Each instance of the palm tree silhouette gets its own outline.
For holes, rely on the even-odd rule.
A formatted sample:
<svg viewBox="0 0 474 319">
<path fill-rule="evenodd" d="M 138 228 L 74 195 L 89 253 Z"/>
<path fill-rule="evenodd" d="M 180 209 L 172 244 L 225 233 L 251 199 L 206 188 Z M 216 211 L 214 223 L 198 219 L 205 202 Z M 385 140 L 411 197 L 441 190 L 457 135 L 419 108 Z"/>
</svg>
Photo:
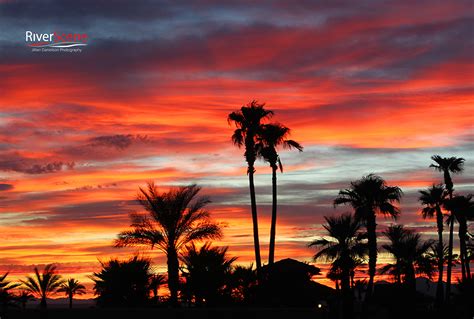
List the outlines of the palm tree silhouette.
<svg viewBox="0 0 474 319">
<path fill-rule="evenodd" d="M 457 174 L 462 172 L 465 160 L 464 158 L 450 157 L 442 157 L 439 155 L 434 155 L 430 158 L 437 164 L 433 164 L 429 165 L 436 170 L 443 173 L 444 180 L 445 186 L 451 199 L 453 195 L 454 185 L 451 177 L 451 173 Z M 448 219 L 449 227 L 449 241 L 448 243 L 449 251 L 447 269 L 446 296 L 446 300 L 449 301 L 451 293 L 451 281 L 452 265 L 453 245 L 454 223 L 454 217 L 450 216 Z"/>
<path fill-rule="evenodd" d="M 399 284 L 403 281 L 409 288 L 413 294 L 416 290 L 416 274 L 426 274 L 430 279 L 434 270 L 433 265 L 429 256 L 429 252 L 434 242 L 430 240 L 422 242 L 420 234 L 415 233 L 405 228 L 401 225 L 394 225 L 389 227 L 382 233 L 388 238 L 391 243 L 382 245 L 383 248 L 393 255 L 396 261 L 395 264 L 388 264 L 381 268 L 381 273 L 389 273 L 393 275 Z"/>
<path fill-rule="evenodd" d="M 272 170 L 272 209 L 271 226 L 269 248 L 269 257 L 268 261 L 270 265 L 274 263 L 276 231 L 277 207 L 277 174 L 278 167 L 282 173 L 283 171 L 283 166 L 276 147 L 281 146 L 286 149 L 296 149 L 301 152 L 303 148 L 299 143 L 293 140 L 287 139 L 290 134 L 290 130 L 289 128 L 278 123 L 264 124 L 258 138 L 258 143 L 256 144 L 258 156 L 263 158 L 267 162 L 268 162 Z"/>
<path fill-rule="evenodd" d="M 340 284 L 339 284 L 341 280 L 341 270 L 338 266 L 338 265 L 333 263 L 326 274 L 326 278 L 331 279 L 329 280 L 334 281 L 336 293 L 340 293 Z"/>
<path fill-rule="evenodd" d="M 257 276 L 252 264 L 247 266 L 238 265 L 234 267 L 230 275 L 229 281 L 229 285 L 232 290 L 232 295 L 233 299 L 242 304 L 248 304 L 254 299 L 255 289 L 257 285 Z"/>
<path fill-rule="evenodd" d="M 107 307 L 130 307 L 143 306 L 148 302 L 150 289 L 149 285 L 150 279 L 152 275 L 150 271 L 151 267 L 151 263 L 149 259 L 137 256 L 135 256 L 127 260 L 122 261 L 117 259 L 112 259 L 106 262 L 101 262 L 102 269 L 98 272 L 95 272 L 90 278 L 95 282 L 94 289 L 97 299 L 97 305 Z"/>
<path fill-rule="evenodd" d="M 467 246 L 466 246 L 468 238 L 467 233 L 467 220 L 470 219 L 470 220 L 474 219 L 474 203 L 472 200 L 472 195 L 465 196 L 455 196 L 445 202 L 445 208 L 450 211 L 452 215 L 456 220 L 459 224 L 458 233 L 460 244 L 460 256 L 462 271 L 462 280 L 471 279 L 469 260 L 467 252 Z"/>
<path fill-rule="evenodd" d="M 14 299 L 14 296 L 11 290 L 16 288 L 20 285 L 12 282 L 6 279 L 9 274 L 7 271 L 4 275 L 0 275 L 0 304 L 2 308 L 2 312 L 5 312 L 7 307 L 11 305 Z"/>
<path fill-rule="evenodd" d="M 436 170 L 443 173 L 444 178 L 444 182 L 449 195 L 451 198 L 454 190 L 453 186 L 454 186 L 450 173 L 454 173 L 457 174 L 462 172 L 465 160 L 464 158 L 451 157 L 447 158 L 439 155 L 434 155 L 430 158 L 437 164 L 433 164 L 429 165 Z"/>
<path fill-rule="evenodd" d="M 367 243 L 361 241 L 367 238 L 366 234 L 360 232 L 361 228 L 361 223 L 350 214 L 345 214 L 335 217 L 325 217 L 326 224 L 322 226 L 326 229 L 327 233 L 331 240 L 324 238 L 317 239 L 310 243 L 309 246 L 315 246 L 320 249 L 314 256 L 314 260 L 322 258 L 333 262 L 331 267 L 334 272 L 340 275 L 341 285 L 341 290 L 343 298 L 343 306 L 344 318 L 351 318 L 353 314 L 353 307 L 350 283 L 351 273 L 358 259 L 363 259 L 367 256 L 368 248 Z"/>
<path fill-rule="evenodd" d="M 86 289 L 84 285 L 80 284 L 78 280 L 71 278 L 64 282 L 62 283 L 57 291 L 58 292 L 64 292 L 67 297 L 68 297 L 69 301 L 69 308 L 72 309 L 73 296 L 76 295 L 82 295 L 86 293 Z"/>
<path fill-rule="evenodd" d="M 25 290 L 21 290 L 21 292 L 16 296 L 16 300 L 21 304 L 22 309 L 26 309 L 26 305 L 29 301 L 33 299 L 34 297 L 30 292 Z"/>
<path fill-rule="evenodd" d="M 121 232 L 115 242 L 116 247 L 144 245 L 153 248 L 155 247 L 167 255 L 168 285 L 170 292 L 170 300 L 173 305 L 177 304 L 179 281 L 179 268 L 178 253 L 187 245 L 195 241 L 218 238 L 222 235 L 220 226 L 210 220 L 209 212 L 204 208 L 211 201 L 206 197 L 196 197 L 202 188 L 195 185 L 184 186 L 161 193 L 153 183 L 149 183 L 147 189 L 140 188 L 138 199 L 139 203 L 145 208 L 148 214 L 131 214 L 131 230 Z"/>
<path fill-rule="evenodd" d="M 347 204 L 351 205 L 355 211 L 355 217 L 366 225 L 369 249 L 369 281 L 367 285 L 366 300 L 369 300 L 373 291 L 374 279 L 376 271 L 377 253 L 376 225 L 376 215 L 381 214 L 385 216 L 389 216 L 396 219 L 400 213 L 399 208 L 393 204 L 399 202 L 403 194 L 402 190 L 396 186 L 387 186 L 385 180 L 379 176 L 373 174 L 369 174 L 361 179 L 350 183 L 350 188 L 346 189 L 340 191 L 338 196 L 334 201 L 334 205 Z"/>
<path fill-rule="evenodd" d="M 151 276 L 150 281 L 150 290 L 151 290 L 153 294 L 153 298 L 155 301 L 155 303 L 158 303 L 159 299 L 158 291 L 159 291 L 160 286 L 164 284 L 166 281 L 166 279 L 164 275 L 160 274 L 155 274 Z"/>
<path fill-rule="evenodd" d="M 442 263 L 443 261 L 443 265 L 446 265 L 448 261 L 449 249 L 448 245 L 443 244 L 442 247 L 442 253 L 440 256 L 440 250 L 438 246 L 439 244 L 437 241 L 433 246 L 432 244 L 431 250 L 427 255 L 432 261 L 432 263 L 438 265 L 440 258 Z M 452 262 L 452 267 L 456 267 L 456 265 L 460 263 L 459 260 L 459 255 L 457 254 L 453 254 L 451 264 Z"/>
<path fill-rule="evenodd" d="M 228 123 L 234 122 L 236 128 L 232 136 L 232 142 L 239 147 L 245 147 L 244 157 L 245 157 L 248 167 L 247 172 L 249 180 L 249 186 L 251 202 L 252 220 L 253 225 L 254 245 L 257 273 L 258 275 L 260 273 L 261 265 L 260 246 L 259 242 L 257 208 L 255 195 L 254 176 L 255 171 L 254 164 L 257 158 L 256 144 L 258 135 L 261 133 L 263 123 L 262 121 L 269 118 L 273 115 L 273 111 L 264 109 L 265 103 L 261 104 L 254 100 L 244 106 L 242 106 L 240 110 L 232 112 L 228 116 Z"/>
<path fill-rule="evenodd" d="M 34 268 L 34 276 L 27 276 L 25 280 L 21 280 L 21 282 L 25 287 L 26 290 L 30 292 L 34 295 L 41 299 L 40 303 L 40 307 L 44 309 L 47 307 L 47 302 L 46 300 L 50 295 L 55 294 L 60 287 L 63 282 L 60 275 L 56 274 L 56 267 L 52 264 L 47 264 L 43 270 L 41 275 L 37 267 Z"/>
<path fill-rule="evenodd" d="M 422 213 L 423 218 L 431 218 L 436 216 L 438 239 L 438 244 L 435 248 L 439 249 L 438 256 L 443 256 L 443 214 L 441 210 L 447 197 L 447 193 L 446 190 L 442 184 L 434 185 L 434 184 L 426 190 L 421 190 L 419 200 L 424 206 Z M 436 305 L 439 307 L 442 303 L 444 299 L 443 274 L 443 258 L 438 258 L 438 277 L 436 293 Z"/>
<path fill-rule="evenodd" d="M 186 282 L 187 290 L 194 298 L 198 305 L 206 304 L 213 305 L 217 303 L 231 271 L 233 262 L 238 258 L 227 256 L 227 247 L 211 247 L 211 243 L 207 242 L 202 247 L 198 248 L 193 244 L 187 246 L 181 257 L 184 265 L 183 272 Z"/>
</svg>

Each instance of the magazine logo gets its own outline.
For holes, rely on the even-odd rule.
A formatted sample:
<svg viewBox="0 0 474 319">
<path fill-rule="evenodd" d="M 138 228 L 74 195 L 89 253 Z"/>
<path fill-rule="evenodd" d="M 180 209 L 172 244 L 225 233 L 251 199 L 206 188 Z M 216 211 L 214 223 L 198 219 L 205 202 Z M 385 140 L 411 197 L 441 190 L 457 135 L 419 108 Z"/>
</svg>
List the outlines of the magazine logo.
<svg viewBox="0 0 474 319">
<path fill-rule="evenodd" d="M 58 32 L 48 33 L 37 33 L 30 31 L 25 31 L 25 41 L 28 47 L 32 47 L 32 52 L 82 52 L 82 48 L 88 45 L 88 35 L 84 33 L 85 34 L 73 33 L 62 33 Z"/>
</svg>

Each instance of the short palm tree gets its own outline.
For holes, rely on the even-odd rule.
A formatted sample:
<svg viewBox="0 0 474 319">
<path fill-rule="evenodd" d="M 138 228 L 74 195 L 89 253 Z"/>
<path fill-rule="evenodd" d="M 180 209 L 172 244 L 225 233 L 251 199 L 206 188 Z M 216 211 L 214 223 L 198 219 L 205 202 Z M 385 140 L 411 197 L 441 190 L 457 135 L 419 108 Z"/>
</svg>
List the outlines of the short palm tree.
<svg viewBox="0 0 474 319">
<path fill-rule="evenodd" d="M 204 207 L 211 201 L 206 197 L 197 197 L 201 189 L 196 185 L 184 186 L 161 193 L 153 183 L 149 183 L 147 189 L 140 188 L 138 199 L 139 203 L 145 208 L 148 214 L 131 214 L 132 223 L 131 230 L 121 232 L 114 244 L 118 247 L 143 245 L 158 249 L 167 255 L 168 285 L 170 292 L 170 300 L 173 305 L 177 304 L 179 281 L 179 267 L 178 254 L 185 246 L 199 240 L 220 238 L 222 233 L 219 225 L 211 221 L 209 213 Z"/>
<path fill-rule="evenodd" d="M 143 306 L 147 304 L 149 300 L 150 289 L 149 285 L 151 276 L 151 261 L 146 258 L 140 257 L 136 255 L 127 260 L 112 259 L 106 262 L 101 262 L 102 269 L 98 272 L 96 272 L 90 277 L 95 283 L 93 288 L 97 297 L 97 305 L 104 307 L 132 307 Z"/>
<path fill-rule="evenodd" d="M 257 138 L 261 132 L 264 120 L 268 119 L 273 115 L 273 111 L 264 108 L 265 104 L 261 104 L 254 100 L 245 106 L 242 106 L 240 110 L 230 113 L 227 119 L 229 123 L 233 122 L 235 124 L 236 128 L 232 136 L 232 141 L 236 146 L 245 148 L 244 156 L 248 166 L 247 173 L 249 180 L 249 185 L 251 204 L 251 208 L 253 228 L 254 245 L 257 273 L 260 273 L 261 265 L 260 248 L 258 230 L 258 222 L 256 198 L 254 182 L 254 177 L 255 169 L 254 165 L 257 158 L 257 152 L 256 148 Z"/>
<path fill-rule="evenodd" d="M 428 256 L 432 261 L 433 264 L 438 265 L 440 258 L 443 263 L 443 265 L 447 265 L 449 252 L 449 249 L 447 245 L 443 244 L 442 249 L 442 253 L 440 256 L 440 250 L 438 246 L 438 242 L 436 242 L 433 246 L 432 244 L 431 250 L 428 254 Z M 456 267 L 456 265 L 460 263 L 459 260 L 459 255 L 457 254 L 453 254 L 452 257 L 452 267 Z"/>
<path fill-rule="evenodd" d="M 18 287 L 20 285 L 7 280 L 7 278 L 9 273 L 8 272 L 0 276 L 0 306 L 4 309 L 5 309 L 13 303 L 14 297 L 14 296 L 11 290 L 12 290 Z"/>
<path fill-rule="evenodd" d="M 467 220 L 474 220 L 474 201 L 472 201 L 472 195 L 468 195 L 466 196 L 456 196 L 446 201 L 445 208 L 450 211 L 453 216 L 459 224 L 458 234 L 460 243 L 460 257 L 462 269 L 462 281 L 471 279 L 470 268 L 470 262 L 468 257 L 467 248 L 468 235 L 467 228 Z"/>
<path fill-rule="evenodd" d="M 351 273 L 354 269 L 357 261 L 366 257 L 368 250 L 368 245 L 362 240 L 366 239 L 366 234 L 360 232 L 362 225 L 352 214 L 344 214 L 336 217 L 325 217 L 326 223 L 323 227 L 325 228 L 330 239 L 323 238 L 317 239 L 310 243 L 309 246 L 314 246 L 319 248 L 318 252 L 314 255 L 314 259 L 324 258 L 329 261 L 332 261 L 332 268 L 333 273 L 338 274 L 341 282 L 341 290 L 343 298 L 345 319 L 352 316 L 352 298 L 350 288 L 350 283 Z"/>
<path fill-rule="evenodd" d="M 41 274 L 36 266 L 34 269 L 34 276 L 27 276 L 25 280 L 21 280 L 21 282 L 25 287 L 26 290 L 30 292 L 37 297 L 41 299 L 40 304 L 41 308 L 47 308 L 47 303 L 46 299 L 51 295 L 55 294 L 60 287 L 63 282 L 60 275 L 56 274 L 56 267 L 52 264 L 47 264 L 43 270 Z"/>
<path fill-rule="evenodd" d="M 74 295 L 82 295 L 86 293 L 86 289 L 84 285 L 80 284 L 78 280 L 71 278 L 66 281 L 62 283 L 60 287 L 57 291 L 60 292 L 64 292 L 67 297 L 68 297 L 69 301 L 69 308 L 72 309 L 72 304 Z"/>
<path fill-rule="evenodd" d="M 155 274 L 151 276 L 150 281 L 150 290 L 152 291 L 153 295 L 153 299 L 157 302 L 159 301 L 159 297 L 158 293 L 160 286 L 161 286 L 166 283 L 166 279 L 164 275 L 160 274 Z"/>
<path fill-rule="evenodd" d="M 442 183 L 437 185 L 433 185 L 426 190 L 421 190 L 419 200 L 424 206 L 421 212 L 424 219 L 436 216 L 438 239 L 438 245 L 435 246 L 439 249 L 438 255 L 442 257 L 443 251 L 443 214 L 441 209 L 443 206 L 447 197 L 447 193 Z M 436 295 L 436 301 L 437 307 L 441 305 L 444 299 L 443 274 L 443 259 L 441 258 L 438 261 L 438 277 Z"/>
<path fill-rule="evenodd" d="M 276 147 L 281 146 L 285 149 L 296 149 L 301 152 L 303 148 L 299 143 L 293 140 L 287 139 L 290 133 L 290 129 L 278 123 L 273 123 L 264 125 L 258 138 L 259 142 L 257 144 L 258 156 L 262 157 L 267 162 L 268 162 L 272 170 L 272 211 L 270 237 L 269 248 L 269 257 L 268 261 L 270 265 L 274 263 L 276 232 L 277 206 L 277 173 L 278 167 L 282 173 L 283 171 L 283 166 Z"/>
<path fill-rule="evenodd" d="M 229 287 L 232 291 L 232 296 L 234 300 L 242 304 L 248 304 L 254 299 L 255 289 L 257 286 L 257 277 L 256 272 L 251 263 L 249 266 L 238 265 L 234 267 L 230 275 L 229 282 Z"/>
<path fill-rule="evenodd" d="M 368 301 L 372 294 L 375 274 L 376 273 L 377 251 L 376 226 L 376 215 L 381 214 L 396 219 L 400 213 L 399 208 L 394 204 L 400 202 L 403 192 L 398 186 L 388 186 L 383 178 L 377 175 L 369 174 L 361 179 L 350 183 L 350 188 L 346 189 L 340 191 L 338 196 L 334 201 L 334 205 L 347 204 L 351 205 L 354 209 L 356 218 L 365 224 L 367 231 L 369 250 L 369 281 L 367 287 L 366 298 Z"/>
<path fill-rule="evenodd" d="M 438 171 L 443 173 L 444 180 L 445 186 L 449 195 L 449 199 L 453 197 L 454 184 L 451 177 L 451 173 L 457 174 L 462 173 L 465 160 L 464 158 L 452 157 L 442 157 L 439 155 L 434 155 L 430 158 L 436 163 L 429 166 L 433 168 Z M 454 222 L 454 217 L 452 216 L 448 219 L 449 227 L 449 240 L 448 244 L 449 250 L 447 270 L 446 294 L 446 298 L 449 302 L 451 293 L 451 282 L 452 266 L 453 244 Z"/>
<path fill-rule="evenodd" d="M 394 276 L 399 284 L 404 282 L 410 289 L 413 293 L 416 289 L 415 283 L 416 274 L 426 274 L 430 279 L 434 270 L 429 256 L 429 252 L 433 244 L 432 240 L 422 242 L 419 234 L 405 228 L 401 225 L 389 226 L 383 233 L 391 242 L 381 246 L 395 257 L 395 263 L 384 266 L 381 270 L 382 274 L 388 272 Z"/>
<path fill-rule="evenodd" d="M 26 305 L 29 301 L 33 299 L 34 297 L 30 292 L 25 290 L 21 290 L 19 294 L 16 297 L 17 302 L 21 305 L 22 309 L 26 309 Z"/>
<path fill-rule="evenodd" d="M 218 304 L 219 298 L 222 298 L 224 288 L 231 272 L 233 262 L 238 258 L 227 256 L 227 247 L 211 247 L 211 243 L 208 242 L 198 249 L 194 244 L 189 245 L 183 253 L 181 257 L 184 266 L 183 273 L 186 280 L 187 292 L 195 299 L 197 304 L 205 304 L 214 305 Z"/>
</svg>

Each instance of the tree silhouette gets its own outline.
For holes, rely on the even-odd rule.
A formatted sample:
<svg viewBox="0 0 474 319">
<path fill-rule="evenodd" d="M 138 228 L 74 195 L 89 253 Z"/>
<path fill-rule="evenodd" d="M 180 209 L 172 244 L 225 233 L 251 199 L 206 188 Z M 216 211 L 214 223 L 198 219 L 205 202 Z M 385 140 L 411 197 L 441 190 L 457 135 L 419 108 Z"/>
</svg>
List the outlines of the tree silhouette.
<svg viewBox="0 0 474 319">
<path fill-rule="evenodd" d="M 246 267 L 241 265 L 235 266 L 231 272 L 228 284 L 231 290 L 231 294 L 234 300 L 235 301 L 241 304 L 247 305 L 255 301 L 255 291 L 257 284 L 257 276 L 252 264 Z"/>
<path fill-rule="evenodd" d="M 27 276 L 25 280 L 21 280 L 21 282 L 25 287 L 26 290 L 30 292 L 34 295 L 41 299 L 40 303 L 40 307 L 44 309 L 47 307 L 47 302 L 46 300 L 50 295 L 55 294 L 63 282 L 60 275 L 56 274 L 56 267 L 52 264 L 47 264 L 43 270 L 41 275 L 37 267 L 34 268 L 34 276 Z"/>
<path fill-rule="evenodd" d="M 150 260 L 145 258 L 134 256 L 133 258 L 123 261 L 116 259 L 112 259 L 106 262 L 101 262 L 102 269 L 98 272 L 95 272 L 91 277 L 95 284 L 93 288 L 97 296 L 97 305 L 105 307 L 133 307 L 145 305 L 148 300 L 149 294 L 149 282 L 151 277 L 150 268 Z"/>
<path fill-rule="evenodd" d="M 268 162 L 272 170 L 272 209 L 271 226 L 269 248 L 269 265 L 274 263 L 276 232 L 277 206 L 277 173 L 278 167 L 282 173 L 283 171 L 283 166 L 276 147 L 281 146 L 285 149 L 296 149 L 301 152 L 303 148 L 299 143 L 293 140 L 287 139 L 290 134 L 290 129 L 278 123 L 264 124 L 258 137 L 257 150 L 257 154 L 267 162 Z"/>
<path fill-rule="evenodd" d="M 317 239 L 310 243 L 309 246 L 314 246 L 320 249 L 314 256 L 314 260 L 322 258 L 332 262 L 332 271 L 337 274 L 341 281 L 341 290 L 343 298 L 343 308 L 344 318 L 351 318 L 353 315 L 353 301 L 350 284 L 351 272 L 355 269 L 355 265 L 358 259 L 364 259 L 368 251 L 368 244 L 362 241 L 366 239 L 366 234 L 360 232 L 361 227 L 361 223 L 350 214 L 345 214 L 335 217 L 325 217 L 326 223 L 323 227 L 325 228 L 330 239 L 323 238 Z"/>
<path fill-rule="evenodd" d="M 159 299 L 158 291 L 159 291 L 160 286 L 161 286 L 166 283 L 166 279 L 164 275 L 160 274 L 155 274 L 151 276 L 150 281 L 150 290 L 151 290 L 153 294 L 153 298 L 155 301 L 155 303 L 158 303 Z"/>
<path fill-rule="evenodd" d="M 460 244 L 460 256 L 462 271 L 462 281 L 471 279 L 469 260 L 467 252 L 467 242 L 468 238 L 467 233 L 467 219 L 474 220 L 474 201 L 472 201 L 472 195 L 468 195 L 466 196 L 455 196 L 445 202 L 445 208 L 451 212 L 453 218 L 455 218 L 459 225 L 458 233 Z"/>
<path fill-rule="evenodd" d="M 2 312 L 5 312 L 7 307 L 13 304 L 14 299 L 14 295 L 11 291 L 19 286 L 19 284 L 11 282 L 12 281 L 7 280 L 7 276 L 9 275 L 9 272 L 6 273 L 0 276 L 0 305 L 2 308 Z"/>
<path fill-rule="evenodd" d="M 211 221 L 209 213 L 204 207 L 211 201 L 206 197 L 196 197 L 201 189 L 196 185 L 184 186 L 161 193 L 153 183 L 149 183 L 147 189 L 140 188 L 138 199 L 139 203 L 145 208 L 148 214 L 131 214 L 132 229 L 120 233 L 115 243 L 116 247 L 145 245 L 153 248 L 155 247 L 167 255 L 168 285 L 170 292 L 170 300 L 173 305 L 177 304 L 179 281 L 179 268 L 178 253 L 187 245 L 200 240 L 221 238 L 221 231 L 219 226 Z"/>
<path fill-rule="evenodd" d="M 58 292 L 64 292 L 67 297 L 68 297 L 69 301 L 69 308 L 72 309 L 72 304 L 74 295 L 82 295 L 86 293 L 86 289 L 84 285 L 80 284 L 78 280 L 71 278 L 64 282 L 62 283 L 57 291 Z"/>
<path fill-rule="evenodd" d="M 15 296 L 16 301 L 21 305 L 22 309 L 26 309 L 26 305 L 29 301 L 33 299 L 34 297 L 30 292 L 22 289 L 19 294 Z"/>
<path fill-rule="evenodd" d="M 434 155 L 430 158 L 436 163 L 429 166 L 433 168 L 438 171 L 443 173 L 444 180 L 445 186 L 448 192 L 450 198 L 454 197 L 453 196 L 454 185 L 451 177 L 451 173 L 458 174 L 462 172 L 465 160 L 464 158 L 450 157 L 442 157 L 439 155 Z M 454 217 L 452 216 L 448 219 L 449 225 L 449 241 L 448 243 L 449 251 L 447 269 L 446 296 L 446 300 L 449 301 L 451 293 L 451 283 L 452 265 L 453 245 L 454 223 Z"/>
<path fill-rule="evenodd" d="M 394 264 L 388 264 L 381 268 L 381 273 L 389 273 L 394 276 L 399 284 L 404 282 L 413 294 L 416 290 L 416 274 L 426 274 L 430 279 L 434 270 L 433 265 L 429 256 L 429 252 L 434 242 L 430 240 L 422 242 L 420 234 L 415 233 L 405 228 L 401 225 L 395 225 L 389 227 L 382 233 L 388 238 L 391 243 L 382 245 L 383 248 L 393 255 L 396 261 Z"/>
<path fill-rule="evenodd" d="M 447 197 L 447 192 L 442 184 L 434 185 L 434 184 L 426 190 L 421 190 L 419 200 L 424 206 L 422 213 L 423 218 L 432 218 L 436 216 L 438 239 L 438 245 L 435 246 L 439 249 L 438 256 L 443 256 L 443 214 L 441 210 Z M 444 299 L 443 274 L 443 258 L 438 258 L 438 276 L 436 294 L 436 303 L 438 307 L 441 305 Z"/>
<path fill-rule="evenodd" d="M 230 113 L 227 118 L 229 125 L 232 121 L 235 124 L 236 128 L 232 136 L 232 142 L 240 148 L 245 147 L 244 157 L 245 157 L 248 167 L 247 172 L 249 180 L 249 186 L 251 202 L 252 220 L 253 225 L 254 245 L 257 273 L 259 273 L 261 268 L 261 261 L 258 228 L 258 223 L 256 199 L 254 181 L 254 175 L 255 171 L 254 164 L 257 158 L 257 152 L 256 148 L 257 138 L 261 132 L 263 124 L 262 121 L 269 118 L 273 115 L 273 111 L 264 109 L 265 104 L 261 104 L 254 100 L 245 106 L 242 106 L 240 110 Z"/>
<path fill-rule="evenodd" d="M 447 158 L 439 155 L 434 155 L 430 158 L 437 164 L 433 164 L 429 165 L 436 170 L 443 173 L 444 181 L 445 185 L 450 197 L 452 197 L 454 186 L 450 173 L 454 173 L 457 174 L 462 172 L 465 160 L 464 158 L 451 157 Z"/>
<path fill-rule="evenodd" d="M 340 291 L 340 284 L 339 284 L 341 280 L 341 270 L 338 264 L 335 264 L 333 263 L 326 274 L 326 278 L 331 279 L 329 280 L 334 281 L 335 285 L 335 289 L 338 294 Z"/>
<path fill-rule="evenodd" d="M 369 250 L 369 281 L 367 286 L 366 301 L 371 297 L 373 290 L 374 279 L 376 271 L 377 253 L 376 224 L 376 215 L 381 214 L 385 216 L 389 216 L 396 219 L 400 212 L 398 207 L 393 204 L 399 202 L 403 193 L 399 187 L 393 186 L 387 186 L 385 180 L 376 175 L 370 174 L 361 179 L 350 183 L 350 188 L 346 189 L 340 191 L 338 196 L 334 201 L 334 205 L 347 204 L 351 205 L 355 211 L 355 217 L 365 223 L 367 231 Z"/>
<path fill-rule="evenodd" d="M 212 247 L 210 242 L 204 244 L 201 248 L 197 248 L 194 244 L 189 245 L 183 253 L 181 259 L 184 265 L 183 270 L 183 274 L 186 279 L 187 292 L 191 295 L 188 297 L 194 297 L 197 305 L 216 305 L 219 301 L 223 302 L 222 297 L 233 263 L 237 258 L 227 256 L 227 247 L 220 248 L 218 247 Z M 231 296 L 229 291 L 228 297 Z"/>
</svg>

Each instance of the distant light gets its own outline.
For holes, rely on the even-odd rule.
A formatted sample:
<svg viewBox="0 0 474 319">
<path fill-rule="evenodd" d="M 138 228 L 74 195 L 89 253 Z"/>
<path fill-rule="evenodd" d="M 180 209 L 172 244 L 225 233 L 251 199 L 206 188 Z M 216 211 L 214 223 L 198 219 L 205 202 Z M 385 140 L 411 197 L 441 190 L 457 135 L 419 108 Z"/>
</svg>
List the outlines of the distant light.
<svg viewBox="0 0 474 319">
<path fill-rule="evenodd" d="M 322 304 L 318 304 L 317 308 L 318 306 L 318 308 L 322 308 Z"/>
</svg>

